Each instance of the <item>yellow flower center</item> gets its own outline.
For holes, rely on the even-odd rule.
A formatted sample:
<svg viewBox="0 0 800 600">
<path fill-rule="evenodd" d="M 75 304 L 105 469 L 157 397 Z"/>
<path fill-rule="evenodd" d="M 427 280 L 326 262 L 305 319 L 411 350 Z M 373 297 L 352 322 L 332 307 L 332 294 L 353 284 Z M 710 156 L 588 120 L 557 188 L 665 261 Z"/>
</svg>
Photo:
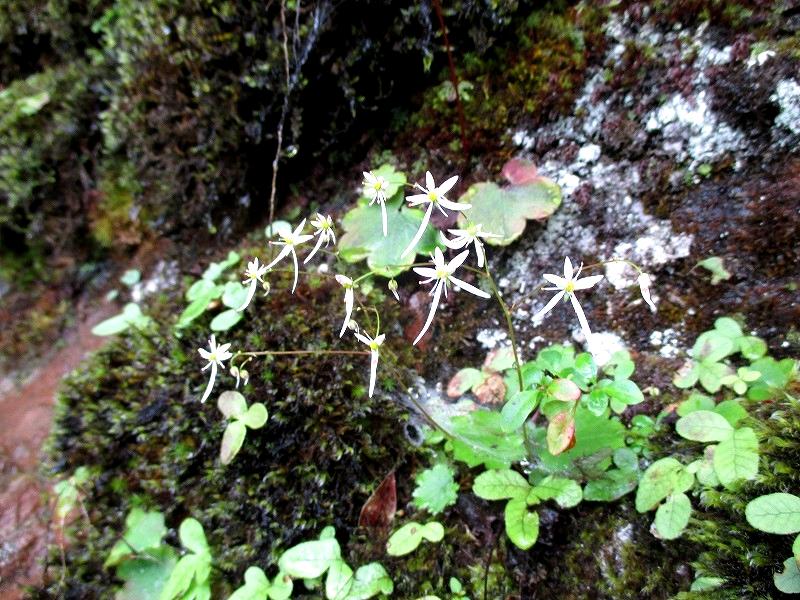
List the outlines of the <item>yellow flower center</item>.
<svg viewBox="0 0 800 600">
<path fill-rule="evenodd" d="M 380 191 L 382 187 L 382 182 L 378 181 L 376 182 L 375 182 L 373 186 L 376 191 Z"/>
<path fill-rule="evenodd" d="M 570 293 L 574 291 L 575 285 L 573 281 L 568 281 L 564 289 L 565 292 Z"/>
<path fill-rule="evenodd" d="M 377 351 L 379 348 L 379 344 L 373 340 L 373 341 L 370 342 L 369 346 L 372 351 Z"/>
<path fill-rule="evenodd" d="M 447 271 L 443 269 L 437 269 L 436 274 L 438 279 L 447 279 L 449 275 L 448 271 Z"/>
<path fill-rule="evenodd" d="M 435 203 L 438 202 L 438 194 L 437 194 L 434 192 L 429 192 L 428 194 L 428 198 L 431 202 Z"/>
</svg>

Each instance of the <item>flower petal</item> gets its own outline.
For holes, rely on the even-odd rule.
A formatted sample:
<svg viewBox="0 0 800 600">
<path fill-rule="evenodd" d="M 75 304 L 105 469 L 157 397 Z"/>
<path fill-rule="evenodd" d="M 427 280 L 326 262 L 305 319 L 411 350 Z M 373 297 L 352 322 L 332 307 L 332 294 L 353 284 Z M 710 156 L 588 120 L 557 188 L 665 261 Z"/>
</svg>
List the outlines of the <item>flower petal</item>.
<svg viewBox="0 0 800 600">
<path fill-rule="evenodd" d="M 447 270 L 452 273 L 457 269 L 464 263 L 466 259 L 469 254 L 469 250 L 465 250 L 452 259 L 447 266 Z"/>
<path fill-rule="evenodd" d="M 307 256 L 303 262 L 303 264 L 307 264 L 320 248 L 324 237 L 323 235 L 319 235 L 318 239 L 316 244 L 312 250 Z"/>
<path fill-rule="evenodd" d="M 554 285 L 559 289 L 564 289 L 567 283 L 567 280 L 557 275 L 553 274 L 543 274 L 543 278 Z"/>
<path fill-rule="evenodd" d="M 549 302 L 539 311 L 531 317 L 531 321 L 535 322 L 539 320 L 547 313 L 554 308 L 564 295 L 566 293 L 562 290 L 561 290 L 551 298 Z"/>
<path fill-rule="evenodd" d="M 342 337 L 350 321 L 354 305 L 354 292 L 352 288 L 348 288 L 345 292 L 345 306 L 346 312 L 345 316 L 340 333 L 340 338 Z"/>
<path fill-rule="evenodd" d="M 444 195 L 451 190 L 460 177 L 456 175 L 448 179 L 439 186 L 438 185 L 437 191 L 440 196 Z"/>
<path fill-rule="evenodd" d="M 451 276 L 450 279 L 454 284 L 458 285 L 461 289 L 474 295 L 489 299 L 491 295 L 476 287 L 469 284 L 458 278 Z"/>
<path fill-rule="evenodd" d="M 587 342 L 587 346 L 591 349 L 592 345 L 592 334 L 584 312 L 581 306 L 577 300 L 574 294 L 570 294 L 570 300 L 578 318 L 582 330 Z"/>
<path fill-rule="evenodd" d="M 291 252 L 291 246 L 287 245 L 284 245 L 280 252 L 273 261 L 266 266 L 267 269 L 271 269 L 273 267 L 284 258 Z"/>
<path fill-rule="evenodd" d="M 381 202 L 382 220 L 383 234 L 385 238 L 388 234 L 388 217 L 385 202 Z M 334 242 L 335 244 L 335 239 Z"/>
<path fill-rule="evenodd" d="M 574 290 L 583 290 L 591 288 L 603 279 L 604 275 L 595 275 L 593 276 L 585 277 L 574 281 Z"/>
<path fill-rule="evenodd" d="M 435 279 L 437 278 L 437 273 L 435 269 L 427 267 L 416 267 L 412 269 L 418 274 L 424 277 Z"/>
<path fill-rule="evenodd" d="M 374 390 L 376 380 L 378 360 L 379 360 L 379 354 L 376 350 L 371 352 L 370 370 L 369 397 L 372 397 Z"/>
<path fill-rule="evenodd" d="M 407 247 L 400 256 L 403 258 L 411 252 L 417 245 L 424 233 L 429 222 L 434 203 L 430 203 L 421 223 L 419 229 Z"/>
<path fill-rule="evenodd" d="M 430 171 L 426 171 L 426 186 L 428 191 L 431 191 L 435 189 L 435 182 L 432 175 Z"/>
<path fill-rule="evenodd" d="M 240 312 L 245 310 L 252 300 L 257 286 L 257 280 L 253 279 L 250 284 L 247 295 L 246 299 L 240 308 L 235 309 Z"/>
<path fill-rule="evenodd" d="M 435 285 L 433 298 L 429 314 L 425 323 L 414 341 L 412 345 L 416 345 L 427 331 L 431 324 L 440 299 L 442 289 L 445 285 L 440 281 Z"/>
<path fill-rule="evenodd" d="M 565 257 L 564 266 L 564 278 L 568 280 L 572 279 L 574 273 L 572 264 L 569 257 Z"/>
<path fill-rule="evenodd" d="M 289 247 L 291 248 L 291 253 L 294 265 L 294 279 L 293 286 L 291 292 L 293 294 L 296 288 L 297 282 L 298 282 L 299 270 L 297 255 L 293 247 Z"/>
<path fill-rule="evenodd" d="M 484 266 L 485 257 L 485 253 L 483 245 L 481 241 L 476 237 L 474 244 L 477 256 L 477 264 L 480 269 Z"/>
<path fill-rule="evenodd" d="M 448 209 L 455 211 L 463 211 L 472 208 L 471 204 L 453 202 L 444 198 L 439 198 L 438 204 Z"/>
<path fill-rule="evenodd" d="M 205 403 L 210 395 L 213 388 L 217 373 L 217 367 L 216 363 L 211 363 L 211 370 L 210 377 L 201 399 L 201 403 Z"/>
</svg>

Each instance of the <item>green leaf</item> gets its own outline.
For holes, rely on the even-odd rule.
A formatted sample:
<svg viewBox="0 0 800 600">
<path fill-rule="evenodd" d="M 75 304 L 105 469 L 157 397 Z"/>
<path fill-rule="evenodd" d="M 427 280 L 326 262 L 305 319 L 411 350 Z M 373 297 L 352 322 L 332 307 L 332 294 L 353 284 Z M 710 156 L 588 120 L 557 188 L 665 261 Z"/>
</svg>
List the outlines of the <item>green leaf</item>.
<svg viewBox="0 0 800 600">
<path fill-rule="evenodd" d="M 613 399 L 617 400 L 626 405 L 633 405 L 641 403 L 644 399 L 642 392 L 634 382 L 626 379 L 622 379 L 612 381 L 603 387 L 603 392 Z"/>
<path fill-rule="evenodd" d="M 151 600 L 160 596 L 177 563 L 177 554 L 174 549 L 165 545 L 148 550 L 140 556 L 133 557 L 122 562 L 116 570 L 116 576 L 125 582 L 124 586 L 116 593 L 115 600 Z"/>
<path fill-rule="evenodd" d="M 47 91 L 42 91 L 32 95 L 22 97 L 17 100 L 15 108 L 24 116 L 31 116 L 39 112 L 45 105 L 49 103 L 51 98 Z"/>
<path fill-rule="evenodd" d="M 641 513 L 647 512 L 657 507 L 659 503 L 673 492 L 676 477 L 685 468 L 677 460 L 671 457 L 665 457 L 651 464 L 645 471 L 640 481 L 636 496 L 636 510 Z"/>
<path fill-rule="evenodd" d="M 131 510 L 125 521 L 126 528 L 121 540 L 115 544 L 105 562 L 104 567 L 118 565 L 123 558 L 133 554 L 141 553 L 146 550 L 160 546 L 163 538 L 167 532 L 163 514 L 156 511 L 146 512 L 137 506 Z"/>
<path fill-rule="evenodd" d="M 202 275 L 202 278 L 214 281 L 220 277 L 227 269 L 237 264 L 240 260 L 240 255 L 234 251 L 230 251 L 226 259 L 218 263 L 212 262 Z"/>
<path fill-rule="evenodd" d="M 383 566 L 380 563 L 374 562 L 363 566 L 356 570 L 354 583 L 346 600 L 366 600 L 380 594 L 387 595 L 391 595 L 394 590 L 393 582 Z"/>
<path fill-rule="evenodd" d="M 503 431 L 515 431 L 521 427 L 538 404 L 538 392 L 534 390 L 526 390 L 517 393 L 505 404 L 501 412 L 502 424 Z"/>
<path fill-rule="evenodd" d="M 714 329 L 732 340 L 737 340 L 743 336 L 743 332 L 738 322 L 730 317 L 720 317 L 714 321 Z"/>
<path fill-rule="evenodd" d="M 227 282 L 224 287 L 223 293 L 221 298 L 223 305 L 231 309 L 237 309 L 242 306 L 246 299 L 249 291 L 249 286 L 245 286 L 237 282 Z"/>
<path fill-rule="evenodd" d="M 725 583 L 724 579 L 717 577 L 699 577 L 691 584 L 690 591 L 696 592 L 709 591 L 719 587 Z"/>
<path fill-rule="evenodd" d="M 679 419 L 676 423 L 676 430 L 679 435 L 686 439 L 701 442 L 709 442 L 722 441 L 729 438 L 733 433 L 733 428 L 727 420 L 721 415 L 715 412 L 704 410 L 697 410 Z"/>
<path fill-rule="evenodd" d="M 294 228 L 290 223 L 284 220 L 274 220 L 271 226 L 269 224 L 264 230 L 264 234 L 267 239 L 271 239 L 277 236 L 283 236 L 290 235 Z"/>
<path fill-rule="evenodd" d="M 258 402 L 251 405 L 248 410 L 240 419 L 249 429 L 259 429 L 265 424 L 268 418 L 268 412 L 265 406 L 261 403 Z"/>
<path fill-rule="evenodd" d="M 192 301 L 182 313 L 179 317 L 175 327 L 179 329 L 187 326 L 193 321 L 204 313 L 209 304 L 215 299 L 213 294 L 207 294 Z"/>
<path fill-rule="evenodd" d="M 707 270 L 711 273 L 711 285 L 717 285 L 720 281 L 731 279 L 731 274 L 724 266 L 722 258 L 716 256 L 712 256 L 698 262 L 697 265 Z"/>
<path fill-rule="evenodd" d="M 796 533 L 800 532 L 800 497 L 787 493 L 774 493 L 758 497 L 748 503 L 745 509 L 745 515 L 748 522 L 751 526 L 764 532 L 783 535 Z"/>
<path fill-rule="evenodd" d="M 726 487 L 730 487 L 735 481 L 743 479 L 748 480 L 753 478 L 757 475 L 759 459 L 757 438 L 755 432 L 749 428 L 742 428 L 734 431 L 731 437 L 719 443 L 715 449 L 713 462 L 715 471 L 720 481 Z"/>
<path fill-rule="evenodd" d="M 201 278 L 193 283 L 187 291 L 186 294 L 186 300 L 192 302 L 203 297 L 210 297 L 214 299 L 220 296 L 223 292 L 224 288 L 210 280 Z"/>
<path fill-rule="evenodd" d="M 228 309 L 216 315 L 212 320 L 210 324 L 210 329 L 213 331 L 226 331 L 230 329 L 243 319 L 243 313 L 232 309 Z"/>
<path fill-rule="evenodd" d="M 502 429 L 502 419 L 501 414 L 494 411 L 484 410 L 475 410 L 466 415 L 453 417 L 451 421 L 451 431 L 454 436 L 448 443 L 452 450 L 454 458 L 464 462 L 471 467 L 484 464 L 489 468 L 507 468 L 513 463 L 525 458 L 526 453 L 521 431 L 507 432 Z"/>
<path fill-rule="evenodd" d="M 753 336 L 743 336 L 738 341 L 740 353 L 748 360 L 756 360 L 764 356 L 767 351 L 767 344 L 760 338 Z"/>
<path fill-rule="evenodd" d="M 731 338 L 716 330 L 712 330 L 703 333 L 698 337 L 692 350 L 692 355 L 695 360 L 702 362 L 711 363 L 719 361 L 733 353 L 737 346 Z"/>
<path fill-rule="evenodd" d="M 562 402 L 573 402 L 578 400 L 581 395 L 581 391 L 573 381 L 566 379 L 554 379 L 549 385 L 547 389 L 548 395 Z"/>
<path fill-rule="evenodd" d="M 713 410 L 727 420 L 730 424 L 730 425 L 735 427 L 737 423 L 748 416 L 747 412 L 737 400 L 732 399 L 730 400 L 726 400 L 718 404 Z"/>
<path fill-rule="evenodd" d="M 673 379 L 673 384 L 680 389 L 688 389 L 695 385 L 699 378 L 700 372 L 698 363 L 692 361 L 688 361 L 678 370 Z"/>
<path fill-rule="evenodd" d="M 325 585 L 325 594 L 327 599 L 332 600 L 341 600 L 347 597 L 350 590 L 353 584 L 353 570 L 340 558 L 331 561 L 327 574 Z"/>
<path fill-rule="evenodd" d="M 390 556 L 402 556 L 413 552 L 419 545 L 424 537 L 424 533 L 429 536 L 434 537 L 434 541 L 439 530 L 435 529 L 431 530 L 424 526 L 416 522 L 410 522 L 403 526 L 390 536 L 386 546 L 387 552 Z M 443 537 L 443 528 L 441 532 Z M 438 524 L 441 529 L 441 525 L 437 523 Z"/>
<path fill-rule="evenodd" d="M 452 469 L 446 464 L 440 463 L 420 473 L 416 478 L 416 487 L 413 492 L 414 503 L 417 507 L 427 510 L 433 515 L 439 514 L 448 506 L 455 504 L 459 485 L 455 483 Z"/>
<path fill-rule="evenodd" d="M 508 469 L 501 470 L 497 469 L 485 471 L 476 477 L 473 484 L 473 492 L 479 497 L 486 500 L 496 500 L 516 498 L 520 497 L 526 498 L 530 490 L 530 485 L 522 475 L 515 471 Z"/>
<path fill-rule="evenodd" d="M 203 528 L 199 521 L 193 518 L 187 518 L 181 524 L 179 528 L 179 537 L 182 544 L 185 548 L 199 555 L 209 555 L 209 550 Z"/>
<path fill-rule="evenodd" d="M 515 364 L 513 350 L 511 346 L 503 346 L 490 352 L 484 364 L 484 365 L 489 371 L 500 372 L 513 368 Z"/>
<path fill-rule="evenodd" d="M 420 532 L 423 538 L 431 542 L 438 542 L 442 540 L 444 536 L 444 529 L 442 525 L 436 521 L 432 521 L 424 525 L 423 525 Z"/>
<path fill-rule="evenodd" d="M 129 303 L 124 306 L 123 312 L 97 324 L 91 331 L 93 335 L 100 336 L 108 336 L 117 334 L 127 330 L 131 325 L 141 329 L 151 320 L 143 314 L 138 304 L 134 303 Z"/>
<path fill-rule="evenodd" d="M 639 479 L 639 472 L 620 469 L 611 469 L 605 473 L 601 479 L 589 481 L 586 485 L 583 491 L 583 499 L 589 501 L 594 501 L 611 502 L 616 500 L 636 489 Z"/>
<path fill-rule="evenodd" d="M 141 272 L 137 269 L 130 269 L 125 271 L 119 280 L 122 283 L 128 287 L 132 287 L 141 280 Z"/>
<path fill-rule="evenodd" d="M 226 465 L 233 461 L 233 460 L 240 450 L 246 437 L 246 425 L 241 421 L 236 420 L 229 422 L 224 432 L 220 452 L 220 462 L 224 465 Z"/>
<path fill-rule="evenodd" d="M 698 364 L 699 381 L 705 390 L 714 394 L 722 387 L 722 379 L 730 372 L 730 368 L 726 365 L 722 363 L 709 363 L 703 362 Z"/>
<path fill-rule="evenodd" d="M 284 552 L 278 562 L 279 569 L 284 573 L 296 579 L 313 579 L 321 576 L 329 567 L 332 561 L 341 557 L 340 547 L 336 539 L 328 539 L 311 541 L 301 543 Z"/>
<path fill-rule="evenodd" d="M 504 517 L 506 532 L 509 538 L 517 547 L 523 550 L 527 550 L 533 546 L 538 538 L 539 528 L 539 517 L 537 513 L 529 511 L 526 502 L 524 498 L 515 498 L 507 502 L 504 513 Z"/>
<path fill-rule="evenodd" d="M 668 496 L 666 500 L 658 509 L 655 516 L 654 525 L 659 538 L 667 540 L 676 539 L 682 534 L 688 523 L 692 509 L 690 499 L 683 493 L 676 493 Z"/>
<path fill-rule="evenodd" d="M 244 575 L 245 584 L 233 592 L 233 593 L 227 600 L 266 600 L 270 589 L 269 581 L 262 569 L 256 566 L 251 566 L 246 571 Z"/>
<path fill-rule="evenodd" d="M 792 594 L 800 593 L 800 570 L 797 563 L 792 556 L 784 561 L 784 571 L 781 573 L 776 573 L 773 577 L 776 588 L 783 593 Z"/>
<path fill-rule="evenodd" d="M 546 438 L 548 451 L 553 455 L 557 455 L 568 449 L 575 439 L 575 420 L 571 412 L 561 412 L 554 416 L 550 421 L 548 425 Z"/>
<path fill-rule="evenodd" d="M 682 417 L 687 415 L 692 412 L 700 410 L 714 410 L 715 404 L 713 398 L 698 392 L 692 392 L 688 398 L 680 403 L 676 411 L 678 415 Z"/>
<path fill-rule="evenodd" d="M 626 350 L 620 350 L 613 353 L 609 362 L 604 365 L 603 370 L 607 373 L 612 374 L 615 380 L 628 379 L 633 373 L 635 368 L 629 352 Z"/>
<path fill-rule="evenodd" d="M 580 485 L 574 480 L 551 475 L 546 477 L 539 483 L 532 488 L 529 497 L 534 496 L 540 500 L 554 499 L 561 508 L 570 508 L 575 506 L 580 503 L 583 497 L 582 491 Z"/>
<path fill-rule="evenodd" d="M 401 258 L 401 254 L 412 240 L 422 222 L 424 213 L 420 210 L 404 206 L 404 197 L 400 194 L 386 203 L 388 218 L 388 236 L 383 235 L 381 208 L 376 204 L 372 206 L 363 205 L 350 210 L 341 222 L 345 232 L 339 242 L 340 255 L 346 262 L 355 263 L 365 259 L 370 269 L 386 277 L 393 277 L 406 270 L 414 263 L 416 254 L 412 252 Z M 437 245 L 437 232 L 429 224 L 416 249 L 416 253 L 429 254 Z"/>
<path fill-rule="evenodd" d="M 483 230 L 500 236 L 499 238 L 490 238 L 485 241 L 491 245 L 503 246 L 508 245 L 521 236 L 529 219 L 542 220 L 552 215 L 561 203 L 561 189 L 553 182 L 542 178 L 540 181 L 521 185 L 513 185 L 502 188 L 491 182 L 473 184 L 459 199 L 459 203 L 469 203 L 473 207 L 459 214 L 458 221 L 460 227 L 466 227 L 470 223 L 482 225 Z"/>
<path fill-rule="evenodd" d="M 462 395 L 468 391 L 474 389 L 484 381 L 486 376 L 480 370 L 473 368 L 465 368 L 458 371 L 453 377 L 448 384 L 447 393 L 449 397 L 456 398 Z"/>
<path fill-rule="evenodd" d="M 282 571 L 279 571 L 272 583 L 268 595 L 271 600 L 287 600 L 291 597 L 293 589 L 293 582 L 291 577 Z"/>
<path fill-rule="evenodd" d="M 247 411 L 247 404 L 243 395 L 237 391 L 225 391 L 219 396 L 217 404 L 218 408 L 222 413 L 226 419 L 239 418 L 243 416 Z"/>
<path fill-rule="evenodd" d="M 171 600 L 182 597 L 185 592 L 190 588 L 195 577 L 196 572 L 200 566 L 200 558 L 195 554 L 189 554 L 182 557 L 173 568 L 166 583 L 161 591 L 160 600 Z"/>
</svg>

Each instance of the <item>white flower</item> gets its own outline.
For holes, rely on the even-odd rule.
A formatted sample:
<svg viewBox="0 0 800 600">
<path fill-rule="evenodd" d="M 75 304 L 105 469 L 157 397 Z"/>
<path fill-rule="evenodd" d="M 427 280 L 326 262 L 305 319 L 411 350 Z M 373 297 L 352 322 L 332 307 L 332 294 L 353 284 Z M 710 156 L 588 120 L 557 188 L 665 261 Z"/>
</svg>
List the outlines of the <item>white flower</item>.
<svg viewBox="0 0 800 600">
<path fill-rule="evenodd" d="M 483 267 L 485 258 L 485 253 L 483 244 L 479 238 L 500 238 L 503 236 L 483 231 L 481 224 L 467 226 L 467 229 L 448 229 L 448 232 L 455 237 L 449 240 L 442 234 L 441 238 L 448 248 L 457 250 L 465 247 L 474 242 L 477 257 L 477 263 L 479 268 Z"/>
<path fill-rule="evenodd" d="M 259 265 L 259 260 L 256 256 L 252 261 L 248 262 L 247 268 L 245 272 L 245 278 L 242 282 L 242 285 L 249 285 L 248 293 L 243 305 L 236 309 L 238 311 L 243 311 L 249 304 L 251 302 L 259 282 L 263 285 L 265 285 L 263 278 L 268 269 L 266 265 Z"/>
<path fill-rule="evenodd" d="M 295 247 L 313 238 L 313 235 L 301 234 L 307 219 L 303 219 L 299 226 L 292 232 L 282 235 L 280 241 L 269 243 L 284 246 L 276 258 L 265 268 L 270 269 L 286 256 L 291 254 L 294 262 L 294 281 L 292 289 L 292 293 L 294 293 L 298 279 L 298 262 L 297 255 L 295 251 Z"/>
<path fill-rule="evenodd" d="M 336 281 L 340 283 L 345 289 L 345 303 L 346 313 L 339 336 L 342 337 L 351 319 L 354 303 L 354 283 L 350 278 L 340 274 L 336 274 L 335 277 Z"/>
<path fill-rule="evenodd" d="M 448 179 L 437 187 L 429 170 L 426 174 L 426 188 L 416 183 L 415 187 L 421 190 L 423 193 L 405 197 L 411 206 L 416 206 L 427 203 L 428 207 L 426 211 L 419 229 L 410 243 L 401 255 L 401 259 L 414 249 L 424 233 L 431 216 L 434 205 L 446 216 L 445 208 L 456 211 L 463 211 L 471 208 L 471 204 L 461 204 L 447 200 L 444 195 L 453 188 L 458 179 L 458 176 L 454 176 Z"/>
<path fill-rule="evenodd" d="M 387 199 L 387 193 L 389 185 L 384 177 L 374 175 L 371 171 L 363 172 L 364 179 L 362 183 L 363 187 L 363 193 L 370 201 L 369 205 L 372 206 L 376 201 L 380 204 L 382 213 L 383 235 L 388 236 L 388 228 L 387 213 L 385 203 Z"/>
<path fill-rule="evenodd" d="M 357 332 L 354 334 L 358 340 L 365 344 L 370 348 L 371 356 L 370 372 L 369 397 L 373 395 L 376 379 L 377 368 L 379 357 L 379 349 L 385 338 L 385 334 L 378 335 L 373 339 L 367 334 L 361 334 Z"/>
<path fill-rule="evenodd" d="M 602 279 L 602 275 L 591 276 L 579 279 L 579 275 L 583 267 L 582 263 L 575 272 L 569 258 L 565 258 L 563 277 L 553 274 L 544 274 L 543 278 L 555 286 L 543 289 L 558 292 L 542 309 L 531 318 L 535 322 L 555 307 L 561 298 L 569 298 L 575 311 L 589 348 L 592 353 L 592 334 L 584 312 L 577 300 L 574 291 L 589 289 Z"/>
<path fill-rule="evenodd" d="M 650 291 L 651 279 L 649 275 L 643 272 L 639 276 L 637 280 L 643 300 L 647 303 L 651 310 L 651 311 L 655 313 L 657 309 L 651 297 Z"/>
<path fill-rule="evenodd" d="M 230 359 L 233 354 L 228 350 L 231 344 L 224 344 L 217 346 L 214 334 L 212 334 L 209 340 L 209 351 L 201 348 L 198 351 L 202 358 L 209 362 L 202 368 L 203 372 L 211 366 L 211 372 L 209 381 L 200 402 L 202 403 L 206 401 L 212 390 L 216 378 L 218 367 L 224 367 L 223 361 Z"/>
<path fill-rule="evenodd" d="M 430 293 L 434 296 L 428 317 L 422 329 L 412 344 L 416 345 L 423 336 L 431 324 L 443 290 L 446 298 L 448 284 L 451 282 L 460 288 L 479 297 L 490 298 L 489 294 L 453 276 L 454 271 L 463 264 L 469 254 L 469 250 L 463 251 L 447 264 L 441 250 L 437 247 L 432 257 L 434 268 L 424 267 L 417 267 L 413 270 L 418 274 L 429 279 L 419 282 L 423 284 L 435 280 L 436 282 Z"/>
<path fill-rule="evenodd" d="M 306 265 L 319 249 L 324 240 L 326 248 L 331 242 L 336 245 L 336 237 L 333 228 L 333 221 L 331 217 L 317 213 L 317 218 L 311 221 L 311 225 L 316 229 L 314 236 L 319 236 L 316 245 L 302 263 Z"/>
</svg>

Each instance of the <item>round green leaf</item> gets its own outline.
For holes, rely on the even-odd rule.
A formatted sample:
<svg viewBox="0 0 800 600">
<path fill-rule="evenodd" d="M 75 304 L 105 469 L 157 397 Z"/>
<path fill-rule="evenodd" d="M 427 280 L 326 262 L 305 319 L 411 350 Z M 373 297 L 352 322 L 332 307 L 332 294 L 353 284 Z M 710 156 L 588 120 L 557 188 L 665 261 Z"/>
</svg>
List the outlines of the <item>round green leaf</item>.
<svg viewBox="0 0 800 600">
<path fill-rule="evenodd" d="M 792 534 L 800 532 L 800 497 L 787 493 L 774 493 L 758 497 L 748 503 L 745 510 L 746 519 L 751 526 L 764 532 L 776 534 Z"/>
<path fill-rule="evenodd" d="M 245 414 L 240 419 L 248 428 L 255 429 L 261 428 L 266 422 L 268 418 L 268 412 L 265 406 L 261 403 L 258 402 L 251 405 Z"/>
<path fill-rule="evenodd" d="M 672 457 L 665 457 L 651 464 L 645 471 L 640 481 L 637 491 L 635 505 L 638 512 L 642 513 L 652 510 L 673 491 L 676 475 L 684 469 L 683 465 Z"/>
<path fill-rule="evenodd" d="M 730 400 L 726 400 L 718 404 L 713 410 L 724 417 L 731 425 L 735 427 L 737 423 L 748 416 L 747 412 L 737 400 L 732 399 Z"/>
<path fill-rule="evenodd" d="M 210 329 L 213 331 L 227 331 L 237 324 L 243 317 L 243 313 L 235 310 L 236 309 L 229 309 L 220 313 L 213 318 L 210 324 Z"/>
<path fill-rule="evenodd" d="M 227 307 L 231 309 L 236 309 L 242 306 L 247 297 L 249 289 L 249 286 L 245 286 L 237 282 L 227 282 L 224 287 L 222 298 L 222 303 Z"/>
<path fill-rule="evenodd" d="M 286 551 L 279 560 L 278 564 L 281 571 L 296 579 L 313 579 L 321 576 L 329 567 L 332 561 L 341 557 L 339 543 L 334 539 L 329 539 L 310 541 L 299 544 Z"/>
<path fill-rule="evenodd" d="M 131 326 L 125 315 L 121 313 L 103 321 L 92 328 L 91 333 L 97 336 L 108 336 L 117 334 L 127 330 Z"/>
<path fill-rule="evenodd" d="M 617 379 L 603 386 L 603 390 L 609 397 L 626 405 L 633 405 L 641 403 L 644 399 L 643 393 L 634 382 L 627 379 Z"/>
<path fill-rule="evenodd" d="M 725 440 L 733 434 L 733 428 L 727 420 L 720 414 L 706 410 L 697 410 L 679 419 L 676 423 L 676 430 L 679 435 L 686 439 L 701 442 L 713 442 Z"/>
<path fill-rule="evenodd" d="M 422 538 L 421 530 L 422 525 L 416 522 L 409 522 L 391 535 L 386 545 L 387 553 L 391 556 L 402 556 L 412 552 L 420 545 Z"/>
<path fill-rule="evenodd" d="M 715 330 L 711 330 L 701 334 L 696 341 L 692 351 L 692 356 L 697 360 L 703 362 L 718 362 L 735 351 L 736 345 L 729 336 Z"/>
<path fill-rule="evenodd" d="M 509 538 L 519 549 L 526 550 L 532 547 L 538 539 L 539 527 L 539 517 L 537 513 L 529 511 L 527 504 L 524 498 L 516 498 L 509 501 L 506 505 L 504 513 L 504 517 L 506 532 Z"/>
<path fill-rule="evenodd" d="M 758 441 L 754 431 L 749 428 L 743 428 L 734 431 L 732 436 L 718 444 L 714 453 L 713 463 L 718 479 L 727 488 L 736 481 L 743 479 L 747 480 L 755 478 L 757 474 L 759 461 L 758 448 Z"/>
<path fill-rule="evenodd" d="M 561 508 L 570 508 L 575 506 L 580 503 L 583 497 L 580 485 L 574 480 L 551 475 L 544 478 L 540 483 L 533 487 L 530 494 L 541 500 L 554 499 Z"/>
<path fill-rule="evenodd" d="M 692 509 L 690 500 L 684 493 L 677 493 L 669 496 L 663 504 L 657 509 L 654 523 L 655 529 L 658 535 L 661 539 L 670 540 L 675 539 L 681 535 L 688 523 Z"/>
<path fill-rule="evenodd" d="M 484 231 L 501 236 L 500 238 L 490 238 L 485 241 L 491 245 L 503 246 L 509 244 L 521 236 L 529 219 L 543 220 L 550 216 L 557 209 L 561 202 L 561 192 L 559 186 L 542 177 L 539 181 L 520 185 L 513 185 L 502 188 L 491 182 L 478 183 L 471 186 L 464 195 L 459 198 L 459 202 L 471 204 L 472 208 L 459 214 L 458 221 L 460 227 L 465 227 L 468 223 L 481 224 Z"/>
<path fill-rule="evenodd" d="M 732 339 L 736 339 L 742 337 L 743 333 L 740 325 L 733 319 L 729 317 L 723 317 L 716 319 L 714 326 L 715 330 Z"/>
<path fill-rule="evenodd" d="M 220 460 L 223 465 L 227 465 L 233 460 L 240 450 L 246 436 L 246 427 L 241 421 L 235 420 L 229 423 L 226 428 L 224 433 L 220 450 Z"/>
<path fill-rule="evenodd" d="M 181 524 L 179 530 L 179 537 L 183 546 L 188 549 L 197 554 L 204 555 L 209 553 L 209 550 L 203 528 L 199 521 L 193 518 L 187 518 Z"/>
<path fill-rule="evenodd" d="M 444 528 L 440 523 L 433 521 L 422 526 L 421 531 L 422 538 L 435 543 L 441 541 L 444 536 Z"/>
<path fill-rule="evenodd" d="M 366 600 L 380 594 L 387 595 L 391 595 L 394 590 L 393 582 L 383 566 L 379 563 L 373 562 L 358 568 L 355 574 L 355 580 L 348 596 L 345 600 Z"/>
<path fill-rule="evenodd" d="M 237 391 L 225 391 L 220 396 L 217 403 L 218 408 L 227 419 L 234 418 L 239 418 L 247 412 L 247 404 L 243 395 Z"/>
<path fill-rule="evenodd" d="M 784 571 L 781 573 L 776 573 L 773 577 L 776 588 L 783 593 L 792 594 L 800 593 L 800 570 L 797 563 L 792 556 L 784 561 Z"/>
<path fill-rule="evenodd" d="M 530 490 L 530 486 L 526 479 L 518 472 L 508 469 L 493 469 L 482 472 L 476 479 L 473 484 L 473 491 L 477 496 L 486 500 L 497 500 L 514 498 L 519 497 L 526 497 Z"/>
</svg>

